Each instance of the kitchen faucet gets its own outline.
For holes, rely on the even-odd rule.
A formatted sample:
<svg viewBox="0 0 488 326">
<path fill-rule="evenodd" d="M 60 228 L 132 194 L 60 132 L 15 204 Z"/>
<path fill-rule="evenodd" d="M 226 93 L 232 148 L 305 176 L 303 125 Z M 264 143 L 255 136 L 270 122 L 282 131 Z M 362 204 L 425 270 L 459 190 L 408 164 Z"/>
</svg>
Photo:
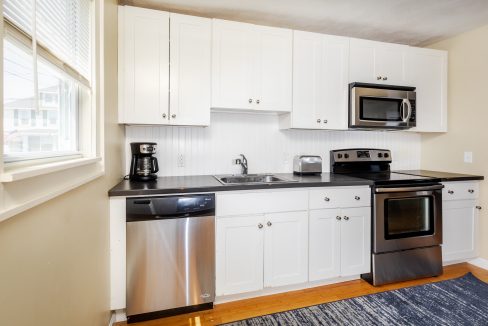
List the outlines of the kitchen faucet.
<svg viewBox="0 0 488 326">
<path fill-rule="evenodd" d="M 241 159 L 237 159 L 235 160 L 235 164 L 240 164 L 241 166 L 241 174 L 246 175 L 248 174 L 248 163 L 247 158 L 243 155 L 245 154 L 241 154 L 239 155 L 243 158 Z"/>
</svg>

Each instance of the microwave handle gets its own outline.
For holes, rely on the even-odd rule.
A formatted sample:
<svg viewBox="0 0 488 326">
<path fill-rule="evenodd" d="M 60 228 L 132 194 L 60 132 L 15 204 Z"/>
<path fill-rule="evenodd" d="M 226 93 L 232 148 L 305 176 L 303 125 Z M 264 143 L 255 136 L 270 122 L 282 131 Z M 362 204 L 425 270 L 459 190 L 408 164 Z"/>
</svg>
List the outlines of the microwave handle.
<svg viewBox="0 0 488 326">
<path fill-rule="evenodd" d="M 410 119 L 412 111 L 411 104 L 409 100 L 407 99 L 403 99 L 402 104 L 402 114 L 401 112 L 403 122 L 407 123 Z M 407 111 L 405 115 L 405 112 L 405 104 L 407 108 Z"/>
</svg>

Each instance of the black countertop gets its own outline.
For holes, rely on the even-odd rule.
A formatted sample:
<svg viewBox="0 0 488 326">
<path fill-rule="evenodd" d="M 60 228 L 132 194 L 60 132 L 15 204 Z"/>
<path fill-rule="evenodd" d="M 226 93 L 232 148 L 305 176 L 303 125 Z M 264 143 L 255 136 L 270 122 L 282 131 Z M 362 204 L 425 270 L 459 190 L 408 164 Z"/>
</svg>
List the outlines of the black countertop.
<svg viewBox="0 0 488 326">
<path fill-rule="evenodd" d="M 484 176 L 474 175 L 461 174 L 455 173 L 445 172 L 426 170 L 399 170 L 394 172 L 406 174 L 411 175 L 427 177 L 432 177 L 440 179 L 442 182 L 453 181 L 465 181 L 484 180 Z"/>
<path fill-rule="evenodd" d="M 222 191 L 287 188 L 310 187 L 346 186 L 373 185 L 372 181 L 339 174 L 327 173 L 322 173 L 321 175 L 305 176 L 299 176 L 292 174 L 280 174 L 273 174 L 285 179 L 294 181 L 284 183 L 268 184 L 227 185 L 223 185 L 211 175 L 183 176 L 178 176 L 160 177 L 156 180 L 148 182 L 136 182 L 124 180 L 108 191 L 109 196 L 129 196 L 152 195 L 159 195 L 179 193 L 213 192 Z"/>
</svg>

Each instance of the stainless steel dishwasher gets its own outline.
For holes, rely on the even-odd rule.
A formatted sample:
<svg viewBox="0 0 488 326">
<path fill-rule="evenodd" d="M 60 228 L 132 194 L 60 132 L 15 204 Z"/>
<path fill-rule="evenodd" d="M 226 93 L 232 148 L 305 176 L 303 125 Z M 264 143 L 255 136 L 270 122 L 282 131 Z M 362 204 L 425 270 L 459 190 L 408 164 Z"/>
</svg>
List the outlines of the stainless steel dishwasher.
<svg viewBox="0 0 488 326">
<path fill-rule="evenodd" d="M 212 308 L 215 295 L 215 194 L 195 194 L 178 196 L 126 198 L 127 228 L 127 273 L 126 312 L 128 322 L 134 322 L 194 311 Z"/>
</svg>

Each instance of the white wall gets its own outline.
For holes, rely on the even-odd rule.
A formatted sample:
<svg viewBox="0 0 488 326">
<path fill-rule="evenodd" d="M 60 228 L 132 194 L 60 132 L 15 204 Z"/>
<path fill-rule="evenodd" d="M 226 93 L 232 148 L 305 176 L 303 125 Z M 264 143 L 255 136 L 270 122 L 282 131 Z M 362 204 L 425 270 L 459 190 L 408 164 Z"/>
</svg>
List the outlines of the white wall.
<svg viewBox="0 0 488 326">
<path fill-rule="evenodd" d="M 246 155 L 249 161 L 249 173 L 269 173 L 291 172 L 293 156 L 297 154 L 309 154 L 320 155 L 324 160 L 323 171 L 329 171 L 329 151 L 332 149 L 362 147 L 383 148 L 392 150 L 393 162 L 392 169 L 416 169 L 420 167 L 420 135 L 406 132 L 364 131 L 328 131 L 306 130 L 279 130 L 277 116 L 271 115 L 224 113 L 212 113 L 210 127 L 172 127 L 126 126 L 126 170 L 127 174 L 130 166 L 130 142 L 151 141 L 158 143 L 157 157 L 160 165 L 159 176 L 180 175 L 223 174 L 240 172 L 239 166 L 232 165 L 232 160 L 242 153 Z M 178 167 L 178 154 L 183 154 L 184 167 Z"/>
</svg>

